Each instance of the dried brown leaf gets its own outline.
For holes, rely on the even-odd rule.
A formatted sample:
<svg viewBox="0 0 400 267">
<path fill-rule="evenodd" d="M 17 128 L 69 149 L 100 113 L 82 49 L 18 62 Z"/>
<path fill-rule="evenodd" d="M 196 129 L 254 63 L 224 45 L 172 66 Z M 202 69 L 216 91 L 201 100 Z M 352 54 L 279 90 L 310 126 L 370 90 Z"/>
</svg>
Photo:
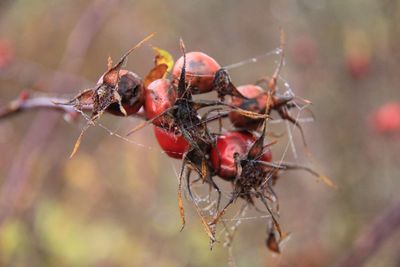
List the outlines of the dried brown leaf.
<svg viewBox="0 0 400 267">
<path fill-rule="evenodd" d="M 268 236 L 267 241 L 266 239 L 266 244 L 269 250 L 271 250 L 271 251 L 279 254 L 280 252 L 279 242 L 277 241 L 275 233 L 272 231 L 271 231 Z"/>
<path fill-rule="evenodd" d="M 201 212 L 201 211 L 197 205 L 193 202 L 196 209 L 196 211 L 198 215 L 201 219 L 202 224 L 206 233 L 212 242 L 214 242 L 216 241 L 215 234 L 215 230 L 211 229 L 210 225 L 204 217 Z"/>
<path fill-rule="evenodd" d="M 79 148 L 82 140 L 82 138 L 86 130 L 88 129 L 89 125 L 88 123 L 83 130 L 81 132 L 78 138 L 75 143 L 73 150 L 70 155 L 69 157 L 70 159 L 75 155 Z"/>
<path fill-rule="evenodd" d="M 150 83 L 158 79 L 160 79 L 164 77 L 167 72 L 168 67 L 167 64 L 160 64 L 158 65 L 157 65 L 149 72 L 144 80 L 144 87 L 147 88 Z"/>
<path fill-rule="evenodd" d="M 178 191 L 178 204 L 180 215 L 182 226 L 180 231 L 182 231 L 184 228 L 186 222 L 185 217 L 185 213 L 183 204 L 182 193 L 180 188 Z"/>
</svg>

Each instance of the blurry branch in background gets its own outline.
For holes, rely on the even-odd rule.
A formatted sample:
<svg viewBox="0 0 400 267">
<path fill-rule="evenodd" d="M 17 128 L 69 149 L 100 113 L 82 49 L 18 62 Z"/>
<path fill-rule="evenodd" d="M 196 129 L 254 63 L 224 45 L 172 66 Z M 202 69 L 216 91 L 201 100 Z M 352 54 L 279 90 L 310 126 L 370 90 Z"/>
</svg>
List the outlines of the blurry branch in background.
<svg viewBox="0 0 400 267">
<path fill-rule="evenodd" d="M 400 202 L 399 202 L 388 210 L 381 214 L 373 221 L 371 225 L 367 226 L 359 235 L 353 246 L 350 250 L 334 267 L 354 267 L 363 266 L 374 253 L 377 252 L 387 239 L 393 236 L 396 231 L 400 230 Z"/>
<path fill-rule="evenodd" d="M 31 124 L 20 144 L 8 173 L 4 180 L 0 190 L 0 226 L 13 209 L 16 203 L 20 198 L 29 176 L 31 169 L 35 162 L 34 156 L 38 151 L 43 149 L 55 126 L 59 119 L 58 115 L 54 113 L 45 113 L 41 112 L 33 119 Z M 75 27 L 70 34 L 68 38 L 65 51 L 59 66 L 60 72 L 77 72 L 81 66 L 94 37 L 99 31 L 120 1 L 118 0 L 93 0 L 83 12 Z M 48 88 L 58 94 L 64 92 L 70 88 L 70 82 L 64 76 L 55 74 Z"/>
<path fill-rule="evenodd" d="M 25 111 L 40 109 L 54 110 L 60 112 L 65 113 L 66 118 L 69 122 L 77 117 L 79 113 L 72 106 L 62 105 L 56 103 L 65 103 L 70 100 L 66 98 L 53 97 L 41 95 L 36 96 L 24 91 L 23 91 L 18 98 L 8 103 L 7 105 L 0 107 L 0 120 L 5 119 L 18 114 Z M 90 110 L 91 110 L 91 107 L 84 107 Z"/>
<path fill-rule="evenodd" d="M 69 103 L 72 97 L 64 97 L 52 96 L 46 95 L 42 93 L 31 93 L 26 91 L 22 91 L 17 99 L 13 100 L 6 104 L 0 106 L 0 121 L 19 114 L 25 112 L 37 110 L 42 110 L 55 111 L 59 112 L 64 113 L 64 118 L 69 122 L 75 121 L 81 113 L 80 111 L 85 112 L 87 111 L 92 112 L 93 108 L 93 105 L 85 104 L 87 105 L 81 105 L 78 110 L 72 105 L 66 105 L 63 103 Z M 148 120 L 144 113 L 143 108 L 136 113 L 129 116 L 139 118 L 143 120 Z M 215 118 L 210 118 L 207 122 L 215 120 Z"/>
</svg>

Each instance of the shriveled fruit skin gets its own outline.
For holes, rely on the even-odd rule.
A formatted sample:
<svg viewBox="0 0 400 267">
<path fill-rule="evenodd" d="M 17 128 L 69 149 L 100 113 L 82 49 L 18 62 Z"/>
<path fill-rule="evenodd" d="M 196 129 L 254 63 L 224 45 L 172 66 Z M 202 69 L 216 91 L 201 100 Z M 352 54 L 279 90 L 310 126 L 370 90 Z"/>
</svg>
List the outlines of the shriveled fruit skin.
<svg viewBox="0 0 400 267">
<path fill-rule="evenodd" d="M 123 69 L 119 71 L 118 92 L 121 97 L 121 103 L 126 112 L 128 116 L 137 113 L 144 103 L 145 97 L 145 93 L 141 77 L 135 73 L 127 70 Z M 118 116 L 125 116 L 121 111 L 118 103 L 112 103 L 106 110 L 111 113 Z M 103 81 L 103 76 L 99 78 L 98 84 L 102 84 L 104 83 L 114 88 L 116 85 L 117 79 L 111 79 L 107 81 Z"/>
<path fill-rule="evenodd" d="M 244 85 L 237 87 L 237 90 L 248 99 L 245 99 L 240 97 L 232 96 L 229 101 L 229 104 L 238 107 L 242 109 L 251 111 L 260 114 L 265 112 L 268 99 L 268 96 L 260 86 L 254 85 L 248 84 L 250 85 Z M 264 120 L 262 119 L 254 119 L 243 115 L 232 110 L 229 114 L 229 118 L 231 122 L 236 128 L 250 130 L 255 130 L 259 128 L 262 124 Z"/>
</svg>

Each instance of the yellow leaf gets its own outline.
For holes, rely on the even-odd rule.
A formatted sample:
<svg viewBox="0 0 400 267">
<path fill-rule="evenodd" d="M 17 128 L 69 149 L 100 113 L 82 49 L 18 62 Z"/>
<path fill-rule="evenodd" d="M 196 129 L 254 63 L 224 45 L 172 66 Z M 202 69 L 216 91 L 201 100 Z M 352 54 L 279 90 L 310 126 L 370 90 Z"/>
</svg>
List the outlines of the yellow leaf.
<svg viewBox="0 0 400 267">
<path fill-rule="evenodd" d="M 158 65 L 165 64 L 168 66 L 167 71 L 168 72 L 170 72 L 171 71 L 174 64 L 174 60 L 171 54 L 165 50 L 161 49 L 157 47 L 152 47 L 153 49 L 156 53 L 155 59 L 155 63 L 156 67 Z M 164 75 L 165 78 L 166 74 L 166 72 Z"/>
</svg>

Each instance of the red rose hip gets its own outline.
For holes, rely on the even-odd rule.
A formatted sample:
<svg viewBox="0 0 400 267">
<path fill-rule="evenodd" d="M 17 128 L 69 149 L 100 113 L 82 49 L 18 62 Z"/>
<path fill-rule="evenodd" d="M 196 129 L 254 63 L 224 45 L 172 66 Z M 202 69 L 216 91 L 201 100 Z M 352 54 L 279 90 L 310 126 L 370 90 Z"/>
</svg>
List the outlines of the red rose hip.
<svg viewBox="0 0 400 267">
<path fill-rule="evenodd" d="M 178 134 L 164 129 L 156 126 L 154 126 L 154 133 L 158 142 L 160 146 L 166 153 L 169 156 L 176 159 L 182 159 L 183 154 L 188 150 L 189 145 L 188 143 L 180 133 Z"/>
<path fill-rule="evenodd" d="M 166 79 L 158 79 L 149 84 L 146 90 L 145 97 L 145 102 L 144 107 L 147 119 L 151 119 L 155 118 L 160 115 L 168 109 L 173 106 L 175 102 L 177 97 L 177 93 L 170 80 Z M 165 117 L 161 116 L 153 121 L 153 124 L 160 126 L 169 126 L 167 121 Z"/>
<path fill-rule="evenodd" d="M 190 84 L 191 92 L 194 94 L 198 94 L 210 92 L 213 88 L 214 77 L 216 72 L 221 68 L 219 64 L 212 58 L 204 53 L 200 52 L 190 52 L 186 54 L 186 83 Z M 177 60 L 172 72 L 174 81 L 178 81 L 180 76 L 183 63 L 183 56 Z"/>
<path fill-rule="evenodd" d="M 237 153 L 241 156 L 244 156 L 248 151 L 251 146 L 256 140 L 256 136 L 251 133 L 244 131 L 232 131 L 234 132 L 229 132 L 222 135 L 217 138 L 215 147 L 212 148 L 210 156 L 211 163 L 214 170 L 218 176 L 226 180 L 233 180 L 236 176 L 237 172 L 235 163 L 234 154 Z"/>
</svg>

